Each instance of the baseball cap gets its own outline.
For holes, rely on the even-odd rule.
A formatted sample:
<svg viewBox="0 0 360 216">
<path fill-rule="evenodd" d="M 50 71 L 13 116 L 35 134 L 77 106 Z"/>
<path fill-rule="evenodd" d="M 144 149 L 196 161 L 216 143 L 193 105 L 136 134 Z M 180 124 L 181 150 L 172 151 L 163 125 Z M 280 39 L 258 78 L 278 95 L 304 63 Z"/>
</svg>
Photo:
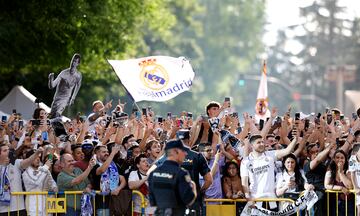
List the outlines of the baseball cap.
<svg viewBox="0 0 360 216">
<path fill-rule="evenodd" d="M 188 147 L 184 146 L 184 145 L 181 140 L 177 140 L 179 139 L 175 140 L 171 140 L 166 143 L 165 150 L 167 150 L 171 149 L 176 148 L 180 149 L 184 151 L 188 151 L 189 149 Z"/>
</svg>

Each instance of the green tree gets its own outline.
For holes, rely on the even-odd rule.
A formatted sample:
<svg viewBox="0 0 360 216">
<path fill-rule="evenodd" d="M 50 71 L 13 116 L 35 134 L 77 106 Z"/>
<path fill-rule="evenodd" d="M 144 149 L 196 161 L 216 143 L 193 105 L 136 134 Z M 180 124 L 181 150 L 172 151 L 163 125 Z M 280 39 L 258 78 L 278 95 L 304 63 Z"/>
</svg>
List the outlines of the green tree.
<svg viewBox="0 0 360 216">
<path fill-rule="evenodd" d="M 112 72 L 106 61 L 107 58 L 118 59 L 132 57 L 137 54 L 139 45 L 144 44 L 143 36 L 144 28 L 161 33 L 166 34 L 169 28 L 175 24 L 175 17 L 169 12 L 166 0 L 151 0 L 139 1 L 135 0 L 103 1 L 98 0 L 90 1 L 76 0 L 52 1 L 17 0 L 3 3 L 0 8 L 0 19 L 2 24 L 0 28 L 0 76 L 3 84 L 0 88 L 0 97 L 4 96 L 15 84 L 23 85 L 50 105 L 53 93 L 47 89 L 47 77 L 50 72 L 58 72 L 68 66 L 72 55 L 76 52 L 80 53 L 83 57 L 80 70 L 83 74 L 83 84 L 78 96 L 74 109 L 87 110 L 90 106 L 92 100 L 103 99 L 109 92 L 118 95 L 124 95 L 124 91 L 119 87 L 117 78 Z M 108 85 L 113 87 L 108 89 Z"/>
<path fill-rule="evenodd" d="M 323 1 L 314 1 L 311 5 L 300 8 L 300 14 L 304 21 L 302 24 L 290 27 L 280 32 L 278 42 L 275 46 L 271 47 L 271 51 L 269 61 L 272 66 L 272 70 L 277 72 L 276 76 L 281 77 L 284 81 L 289 83 L 296 90 L 304 94 L 315 94 L 321 98 L 324 98 L 332 107 L 336 106 L 335 87 L 335 83 L 327 81 L 325 73 L 329 65 L 335 65 L 358 64 L 356 60 L 359 56 L 359 44 L 358 39 L 359 31 L 357 19 L 343 18 L 346 13 L 346 8 L 340 7 L 337 0 Z M 325 106 L 319 100 L 315 101 L 317 106 L 311 107 L 311 101 L 302 101 L 303 106 L 299 108 L 308 112 L 322 109 Z M 285 44 L 291 40 L 296 41 L 301 44 L 302 48 L 298 53 L 285 52 Z M 286 35 L 295 35 L 292 39 Z"/>
</svg>

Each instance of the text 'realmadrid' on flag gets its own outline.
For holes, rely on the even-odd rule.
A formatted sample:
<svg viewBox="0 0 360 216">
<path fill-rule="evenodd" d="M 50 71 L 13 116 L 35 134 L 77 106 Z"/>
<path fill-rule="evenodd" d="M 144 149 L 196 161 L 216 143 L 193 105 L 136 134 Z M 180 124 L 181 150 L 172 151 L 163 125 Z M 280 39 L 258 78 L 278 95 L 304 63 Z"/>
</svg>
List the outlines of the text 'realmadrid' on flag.
<svg viewBox="0 0 360 216">
<path fill-rule="evenodd" d="M 152 56 L 143 58 L 124 60 L 108 60 L 117 75 L 125 87 L 134 99 L 136 102 L 141 101 L 165 101 L 173 98 L 183 92 L 189 90 L 192 85 L 195 74 L 188 60 L 183 57 L 176 58 L 167 56 Z"/>
</svg>

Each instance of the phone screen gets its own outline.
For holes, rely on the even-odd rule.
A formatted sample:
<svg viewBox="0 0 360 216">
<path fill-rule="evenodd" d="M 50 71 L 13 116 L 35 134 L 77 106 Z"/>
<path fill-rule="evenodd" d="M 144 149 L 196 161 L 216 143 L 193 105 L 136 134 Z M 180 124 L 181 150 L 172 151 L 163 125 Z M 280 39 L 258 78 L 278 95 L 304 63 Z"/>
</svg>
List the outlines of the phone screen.
<svg viewBox="0 0 360 216">
<path fill-rule="evenodd" d="M 142 114 L 146 116 L 147 114 L 147 109 L 146 108 L 142 108 Z"/>
<path fill-rule="evenodd" d="M 226 102 L 230 101 L 230 97 L 225 97 L 224 101 Z"/>
<path fill-rule="evenodd" d="M 259 130 L 262 130 L 264 125 L 264 120 L 262 119 L 260 119 L 259 124 Z"/>
<path fill-rule="evenodd" d="M 309 123 L 310 123 L 309 119 L 305 119 L 305 122 L 304 127 L 305 131 L 307 131 L 309 127 Z"/>
<path fill-rule="evenodd" d="M 295 120 L 300 120 L 300 113 L 295 113 Z"/>
<path fill-rule="evenodd" d="M 332 115 L 331 114 L 327 114 L 327 124 L 331 124 L 332 120 Z"/>
<path fill-rule="evenodd" d="M 6 122 L 7 120 L 7 116 L 2 116 L 2 122 Z"/>
<path fill-rule="evenodd" d="M 352 113 L 352 117 L 355 121 L 356 120 L 358 116 L 357 115 L 356 113 Z"/>
<path fill-rule="evenodd" d="M 24 124 L 23 120 L 19 120 L 19 128 L 23 128 Z"/>
</svg>

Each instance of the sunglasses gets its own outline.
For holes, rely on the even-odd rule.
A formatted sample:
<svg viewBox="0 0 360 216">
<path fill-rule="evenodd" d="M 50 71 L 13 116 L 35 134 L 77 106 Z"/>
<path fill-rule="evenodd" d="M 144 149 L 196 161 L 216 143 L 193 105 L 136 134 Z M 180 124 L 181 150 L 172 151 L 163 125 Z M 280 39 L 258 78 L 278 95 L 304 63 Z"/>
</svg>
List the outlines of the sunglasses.
<svg viewBox="0 0 360 216">
<path fill-rule="evenodd" d="M 92 149 L 93 147 L 93 145 L 89 144 L 85 144 L 81 146 L 83 149 Z"/>
</svg>

